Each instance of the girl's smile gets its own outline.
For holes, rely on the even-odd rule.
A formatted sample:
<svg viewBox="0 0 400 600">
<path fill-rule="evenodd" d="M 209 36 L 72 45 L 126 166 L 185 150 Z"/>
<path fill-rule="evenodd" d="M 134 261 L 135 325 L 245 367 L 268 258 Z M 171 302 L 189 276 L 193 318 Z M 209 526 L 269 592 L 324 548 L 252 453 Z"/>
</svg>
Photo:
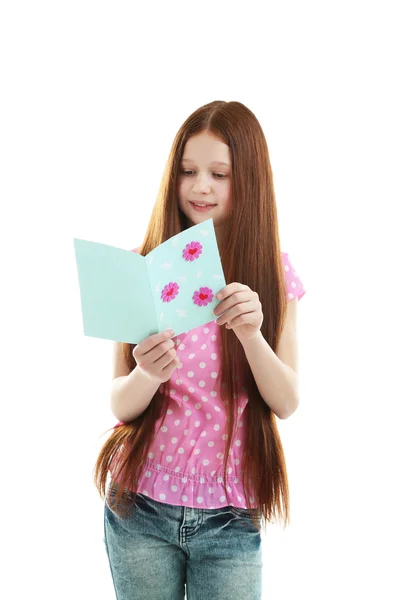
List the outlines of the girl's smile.
<svg viewBox="0 0 400 600">
<path fill-rule="evenodd" d="M 196 212 L 208 212 L 212 210 L 216 205 L 217 204 L 212 204 L 200 205 L 196 203 L 192 202 L 190 202 L 190 204 Z"/>
</svg>

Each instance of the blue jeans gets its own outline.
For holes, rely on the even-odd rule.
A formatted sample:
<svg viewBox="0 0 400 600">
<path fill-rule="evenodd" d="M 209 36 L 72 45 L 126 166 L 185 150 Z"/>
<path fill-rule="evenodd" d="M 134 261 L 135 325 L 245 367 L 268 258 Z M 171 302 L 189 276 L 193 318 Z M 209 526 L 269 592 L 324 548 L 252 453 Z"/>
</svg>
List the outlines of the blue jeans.
<svg viewBox="0 0 400 600">
<path fill-rule="evenodd" d="M 215 509 L 202 509 L 171 505 L 154 500 L 142 494 L 137 494 L 133 514 L 122 517 L 111 508 L 118 484 L 112 482 L 113 489 L 108 488 L 104 508 L 104 540 L 117 600 L 184 600 L 186 591 L 186 600 L 231 600 L 236 599 L 261 600 L 262 566 L 261 533 L 253 523 L 247 509 L 229 506 Z M 129 501 L 131 492 L 124 491 L 123 502 Z"/>
</svg>

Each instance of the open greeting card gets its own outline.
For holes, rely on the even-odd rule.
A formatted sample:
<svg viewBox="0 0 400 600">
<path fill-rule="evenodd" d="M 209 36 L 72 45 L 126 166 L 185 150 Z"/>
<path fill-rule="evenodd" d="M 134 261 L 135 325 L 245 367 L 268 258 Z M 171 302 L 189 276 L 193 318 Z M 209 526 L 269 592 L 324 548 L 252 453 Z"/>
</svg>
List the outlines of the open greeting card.
<svg viewBox="0 0 400 600">
<path fill-rule="evenodd" d="M 213 312 L 218 303 L 216 295 L 226 284 L 218 249 L 213 222 L 211 218 L 199 224 L 191 227 L 161 244 L 144 257 L 134 252 L 95 242 L 74 238 L 74 245 L 80 290 L 84 335 L 128 343 L 137 344 L 150 335 L 172 328 L 176 336 L 217 319 Z"/>
</svg>

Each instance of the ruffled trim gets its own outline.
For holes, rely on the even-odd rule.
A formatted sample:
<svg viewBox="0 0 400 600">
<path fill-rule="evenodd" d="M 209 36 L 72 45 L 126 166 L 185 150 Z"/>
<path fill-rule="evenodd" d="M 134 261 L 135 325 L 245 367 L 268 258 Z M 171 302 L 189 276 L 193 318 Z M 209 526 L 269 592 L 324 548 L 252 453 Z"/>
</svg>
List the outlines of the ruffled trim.
<svg viewBox="0 0 400 600">
<path fill-rule="evenodd" d="M 207 476 L 189 475 L 185 473 L 179 473 L 152 460 L 147 459 L 139 484 L 135 490 L 131 490 L 142 494 L 156 501 L 176 506 L 185 506 L 197 508 L 215 509 L 227 506 L 233 506 L 239 508 L 255 508 L 254 498 L 250 498 L 251 503 L 250 507 L 246 506 L 241 478 L 227 475 L 227 490 L 228 496 L 226 498 L 222 476 Z"/>
</svg>

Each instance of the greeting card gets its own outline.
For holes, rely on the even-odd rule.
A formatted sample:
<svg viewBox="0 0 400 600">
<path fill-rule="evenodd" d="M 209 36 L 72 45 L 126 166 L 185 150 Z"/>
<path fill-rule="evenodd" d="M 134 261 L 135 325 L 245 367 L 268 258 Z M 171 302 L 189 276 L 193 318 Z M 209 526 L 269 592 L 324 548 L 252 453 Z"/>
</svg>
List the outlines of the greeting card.
<svg viewBox="0 0 400 600">
<path fill-rule="evenodd" d="M 95 242 L 74 238 L 74 245 L 79 281 L 84 334 L 88 336 L 136 344 L 152 334 L 172 328 L 177 335 L 208 323 L 216 318 L 213 312 L 217 304 L 216 294 L 226 286 L 212 218 L 193 226 L 165 241 L 144 257 L 134 252 Z"/>
</svg>

